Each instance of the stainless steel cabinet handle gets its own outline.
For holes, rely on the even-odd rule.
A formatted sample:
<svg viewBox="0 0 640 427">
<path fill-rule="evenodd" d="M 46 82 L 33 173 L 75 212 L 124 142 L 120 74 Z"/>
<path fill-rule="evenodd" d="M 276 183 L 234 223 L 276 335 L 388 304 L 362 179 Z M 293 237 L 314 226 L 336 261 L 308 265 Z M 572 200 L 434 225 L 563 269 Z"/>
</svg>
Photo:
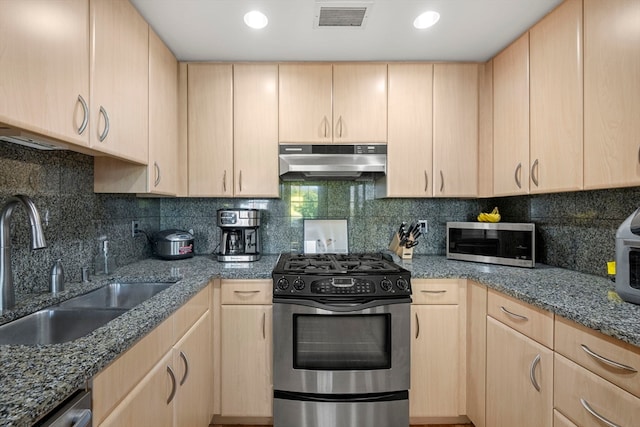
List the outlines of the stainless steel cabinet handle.
<svg viewBox="0 0 640 427">
<path fill-rule="evenodd" d="M 154 186 L 157 187 L 159 184 L 161 180 L 161 177 L 160 168 L 157 162 L 154 161 L 154 166 L 156 177 L 156 178 L 154 182 Z"/>
<path fill-rule="evenodd" d="M 340 116 L 338 120 L 337 126 L 338 128 L 338 134 L 339 138 L 342 138 L 343 134 L 343 127 L 342 120 L 342 116 Z"/>
<path fill-rule="evenodd" d="M 260 292 L 260 290 L 234 290 L 234 293 L 239 294 L 255 294 Z"/>
<path fill-rule="evenodd" d="M 538 159 L 536 159 L 533 164 L 531 168 L 531 178 L 536 187 L 539 185 L 538 180 L 538 163 L 539 163 Z"/>
<path fill-rule="evenodd" d="M 615 368 L 628 371 L 636 374 L 637 370 L 630 366 L 619 363 L 605 357 L 601 356 L 594 352 L 585 345 L 581 343 L 581 348 L 590 356 L 599 361 L 605 364 Z"/>
<path fill-rule="evenodd" d="M 603 423 L 610 427 L 621 427 L 621 426 L 612 422 L 596 412 L 585 399 L 581 398 L 580 401 L 582 405 L 590 414 Z"/>
<path fill-rule="evenodd" d="M 100 106 L 100 111 L 99 109 L 100 114 L 104 117 L 105 123 L 105 125 L 104 129 L 102 133 L 99 137 L 99 141 L 102 142 L 105 140 L 109 132 L 110 126 L 109 118 L 108 114 L 106 110 L 103 106 Z"/>
<path fill-rule="evenodd" d="M 188 376 L 189 370 L 189 365 L 188 360 L 184 352 L 180 350 L 180 357 L 183 361 L 185 369 L 185 370 L 184 374 L 179 384 L 181 386 L 184 384 Z"/>
<path fill-rule="evenodd" d="M 415 338 L 418 339 L 420 331 L 420 327 L 418 314 L 416 312 L 415 316 L 416 320 L 416 334 Z"/>
<path fill-rule="evenodd" d="M 324 134 L 324 138 L 327 138 L 328 136 L 328 126 L 329 128 L 328 118 L 325 116 L 323 119 Z"/>
<path fill-rule="evenodd" d="M 239 191 L 242 192 L 242 171 L 239 171 Z"/>
<path fill-rule="evenodd" d="M 262 329 L 263 339 L 266 339 L 266 313 L 263 312 L 262 325 Z"/>
<path fill-rule="evenodd" d="M 521 320 L 528 321 L 529 319 L 525 316 L 520 315 L 512 312 L 508 310 L 503 306 L 501 306 L 501 311 L 510 316 L 516 319 Z"/>
<path fill-rule="evenodd" d="M 223 191 L 225 192 L 227 191 L 226 180 L 227 172 L 228 171 L 224 170 L 223 177 Z"/>
<path fill-rule="evenodd" d="M 170 366 L 167 366 L 167 371 L 171 379 L 172 383 L 172 389 L 170 394 L 167 400 L 167 404 L 171 403 L 171 402 L 174 398 L 177 390 L 175 374 L 174 373 Z"/>
<path fill-rule="evenodd" d="M 89 409 L 83 409 L 81 410 L 74 410 L 70 411 L 71 415 L 71 423 L 70 427 L 87 427 L 91 426 L 92 416 L 92 411 Z"/>
<path fill-rule="evenodd" d="M 87 103 L 81 95 L 78 95 L 78 100 L 81 104 L 83 109 L 83 120 L 80 126 L 77 131 L 79 135 L 82 135 L 84 131 L 85 131 L 88 124 L 89 115 L 89 111 Z"/>
<path fill-rule="evenodd" d="M 521 183 L 521 179 L 522 163 L 518 163 L 518 164 L 515 170 L 515 174 L 514 178 L 518 188 L 522 188 Z"/>
<path fill-rule="evenodd" d="M 441 185 L 440 186 L 440 192 L 443 192 L 444 186 L 444 179 L 443 172 L 444 171 L 440 170 Z"/>
<path fill-rule="evenodd" d="M 442 294 L 448 292 L 445 290 L 421 290 L 422 293 L 437 294 Z"/>
<path fill-rule="evenodd" d="M 425 184 L 424 191 L 427 192 L 428 190 L 428 183 L 429 183 L 428 179 L 428 175 L 426 169 L 424 172 Z"/>
<path fill-rule="evenodd" d="M 535 370 L 541 359 L 541 356 L 538 354 L 534 359 L 530 367 L 530 379 L 533 386 L 536 390 L 536 391 L 540 392 L 540 387 L 535 377 Z"/>
</svg>

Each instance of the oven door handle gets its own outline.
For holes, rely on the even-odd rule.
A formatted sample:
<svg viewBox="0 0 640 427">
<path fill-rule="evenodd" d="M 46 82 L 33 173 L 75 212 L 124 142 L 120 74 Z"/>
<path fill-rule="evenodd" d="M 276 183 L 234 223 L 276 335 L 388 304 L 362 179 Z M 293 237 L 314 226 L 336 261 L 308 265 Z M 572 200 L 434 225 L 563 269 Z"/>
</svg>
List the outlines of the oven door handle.
<svg viewBox="0 0 640 427">
<path fill-rule="evenodd" d="M 273 303 L 280 303 L 306 306 L 334 312 L 356 312 L 371 308 L 393 304 L 411 303 L 411 298 L 404 298 L 382 299 L 360 302 L 349 303 L 343 302 L 339 303 L 335 302 L 326 303 L 313 300 L 301 299 L 285 299 L 287 300 L 274 299 Z"/>
</svg>

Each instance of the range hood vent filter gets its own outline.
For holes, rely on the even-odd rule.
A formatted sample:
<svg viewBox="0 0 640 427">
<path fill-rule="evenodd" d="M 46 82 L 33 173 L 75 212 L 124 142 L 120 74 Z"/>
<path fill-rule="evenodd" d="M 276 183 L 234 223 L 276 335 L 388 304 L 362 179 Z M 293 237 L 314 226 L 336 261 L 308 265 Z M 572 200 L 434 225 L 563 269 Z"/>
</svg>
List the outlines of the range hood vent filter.
<svg viewBox="0 0 640 427">
<path fill-rule="evenodd" d="M 368 10 L 366 7 L 321 7 L 318 19 L 318 27 L 362 27 Z"/>
</svg>

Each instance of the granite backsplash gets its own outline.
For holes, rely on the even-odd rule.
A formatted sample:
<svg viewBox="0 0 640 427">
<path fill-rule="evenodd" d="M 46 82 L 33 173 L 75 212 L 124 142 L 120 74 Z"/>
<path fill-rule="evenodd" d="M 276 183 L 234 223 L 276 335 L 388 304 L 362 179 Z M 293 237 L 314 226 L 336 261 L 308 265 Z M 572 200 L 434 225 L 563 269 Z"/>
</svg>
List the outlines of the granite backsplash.
<svg viewBox="0 0 640 427">
<path fill-rule="evenodd" d="M 303 218 L 332 218 L 348 220 L 349 247 L 352 252 L 379 251 L 387 248 L 393 233 L 401 221 L 411 222 L 426 218 L 430 230 L 415 249 L 415 254 L 440 255 L 445 253 L 445 226 L 447 221 L 473 221 L 480 210 L 486 211 L 498 206 L 505 222 L 533 222 L 537 225 L 540 252 L 539 262 L 606 277 L 606 262 L 615 256 L 615 232 L 620 223 L 637 208 L 640 201 L 640 188 L 605 190 L 473 200 L 465 199 L 375 199 L 373 182 L 326 181 L 314 183 L 281 183 L 281 199 L 165 198 L 138 198 L 133 195 L 93 194 L 93 158 L 68 151 L 40 151 L 0 142 L 0 206 L 13 194 L 26 194 L 33 198 L 42 216 L 48 248 L 36 251 L 29 250 L 29 229 L 24 209 L 16 208 L 11 225 L 12 263 L 18 297 L 22 294 L 47 291 L 49 270 L 54 260 L 61 258 L 69 281 L 78 281 L 84 266 L 92 267 L 99 247 L 99 237 L 107 236 L 118 266 L 151 257 L 151 248 L 144 235 L 131 237 L 131 219 L 140 220 L 140 228 L 150 235 L 161 229 L 171 228 L 194 229 L 196 254 L 214 254 L 219 243 L 219 231 L 215 224 L 216 211 L 221 208 L 255 208 L 261 210 L 263 252 L 271 254 L 302 250 Z"/>
</svg>

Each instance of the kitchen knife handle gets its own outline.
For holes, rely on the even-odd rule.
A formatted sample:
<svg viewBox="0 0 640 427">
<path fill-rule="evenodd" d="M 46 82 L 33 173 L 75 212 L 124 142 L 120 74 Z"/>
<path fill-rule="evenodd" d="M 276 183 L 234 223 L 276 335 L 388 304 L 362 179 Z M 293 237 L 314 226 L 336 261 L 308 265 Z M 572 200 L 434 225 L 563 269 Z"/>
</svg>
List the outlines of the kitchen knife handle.
<svg viewBox="0 0 640 427">
<path fill-rule="evenodd" d="M 429 183 L 428 179 L 428 175 L 426 169 L 424 172 L 425 184 L 424 191 L 427 192 L 428 190 L 428 183 Z"/>
<path fill-rule="evenodd" d="M 173 371 L 170 366 L 167 365 L 167 372 L 169 375 L 171 379 L 172 383 L 172 389 L 170 394 L 167 400 L 167 404 L 172 403 L 170 402 L 174 399 L 177 389 L 177 387 L 175 375 Z"/>
<path fill-rule="evenodd" d="M 420 327 L 418 314 L 416 312 L 415 316 L 416 320 L 416 334 L 415 339 L 418 339 L 420 332 Z"/>
<path fill-rule="evenodd" d="M 500 308 L 502 312 L 503 312 L 509 316 L 518 320 L 522 320 L 527 321 L 530 320 L 525 316 L 514 313 L 508 310 L 503 306 L 500 307 Z"/>
<path fill-rule="evenodd" d="M 536 159 L 533 164 L 531 168 L 531 178 L 533 182 L 536 186 L 537 187 L 539 186 L 538 179 L 538 170 L 539 168 L 538 163 L 539 163 L 538 159 Z"/>
<path fill-rule="evenodd" d="M 103 106 L 100 106 L 99 113 L 104 117 L 105 123 L 104 129 L 102 133 L 99 137 L 99 141 L 102 142 L 105 140 L 109 132 L 110 128 L 109 116 L 106 110 Z"/>
<path fill-rule="evenodd" d="M 601 356 L 590 349 L 590 348 L 583 344 L 581 344 L 581 348 L 590 356 L 599 361 L 605 364 L 615 368 L 628 371 L 634 373 L 638 372 L 636 369 L 630 366 L 619 363 L 605 357 Z"/>
<path fill-rule="evenodd" d="M 540 363 L 541 357 L 539 353 L 534 359 L 531 364 L 530 369 L 530 379 L 533 386 L 536 390 L 536 391 L 540 392 L 540 387 L 535 377 L 535 370 L 537 366 Z"/>
<path fill-rule="evenodd" d="M 83 109 L 83 119 L 81 124 L 77 131 L 79 135 L 82 135 L 84 131 L 85 131 L 88 124 L 89 115 L 89 111 L 87 103 L 81 95 L 78 95 L 78 101 L 80 102 Z"/>
<path fill-rule="evenodd" d="M 154 185 L 156 188 L 159 184 L 161 180 L 161 175 L 160 168 L 157 162 L 155 160 L 154 162 L 154 166 L 156 177 L 155 182 L 154 180 Z"/>
<path fill-rule="evenodd" d="M 610 427 L 622 427 L 612 422 L 595 411 L 590 405 L 584 398 L 581 398 L 580 401 L 583 407 L 594 417 L 606 425 Z"/>
<path fill-rule="evenodd" d="M 187 358 L 184 352 L 180 350 L 180 357 L 183 361 L 185 369 L 184 374 L 179 384 L 181 386 L 184 384 L 187 379 L 189 372 L 189 363 Z"/>
<path fill-rule="evenodd" d="M 521 183 L 521 177 L 522 167 L 522 163 L 518 163 L 518 164 L 515 170 L 515 176 L 514 176 L 516 184 L 519 189 L 522 188 Z"/>
<path fill-rule="evenodd" d="M 442 194 L 444 187 L 444 179 L 443 172 L 444 171 L 440 170 L 440 176 L 441 180 L 440 191 Z"/>
</svg>

